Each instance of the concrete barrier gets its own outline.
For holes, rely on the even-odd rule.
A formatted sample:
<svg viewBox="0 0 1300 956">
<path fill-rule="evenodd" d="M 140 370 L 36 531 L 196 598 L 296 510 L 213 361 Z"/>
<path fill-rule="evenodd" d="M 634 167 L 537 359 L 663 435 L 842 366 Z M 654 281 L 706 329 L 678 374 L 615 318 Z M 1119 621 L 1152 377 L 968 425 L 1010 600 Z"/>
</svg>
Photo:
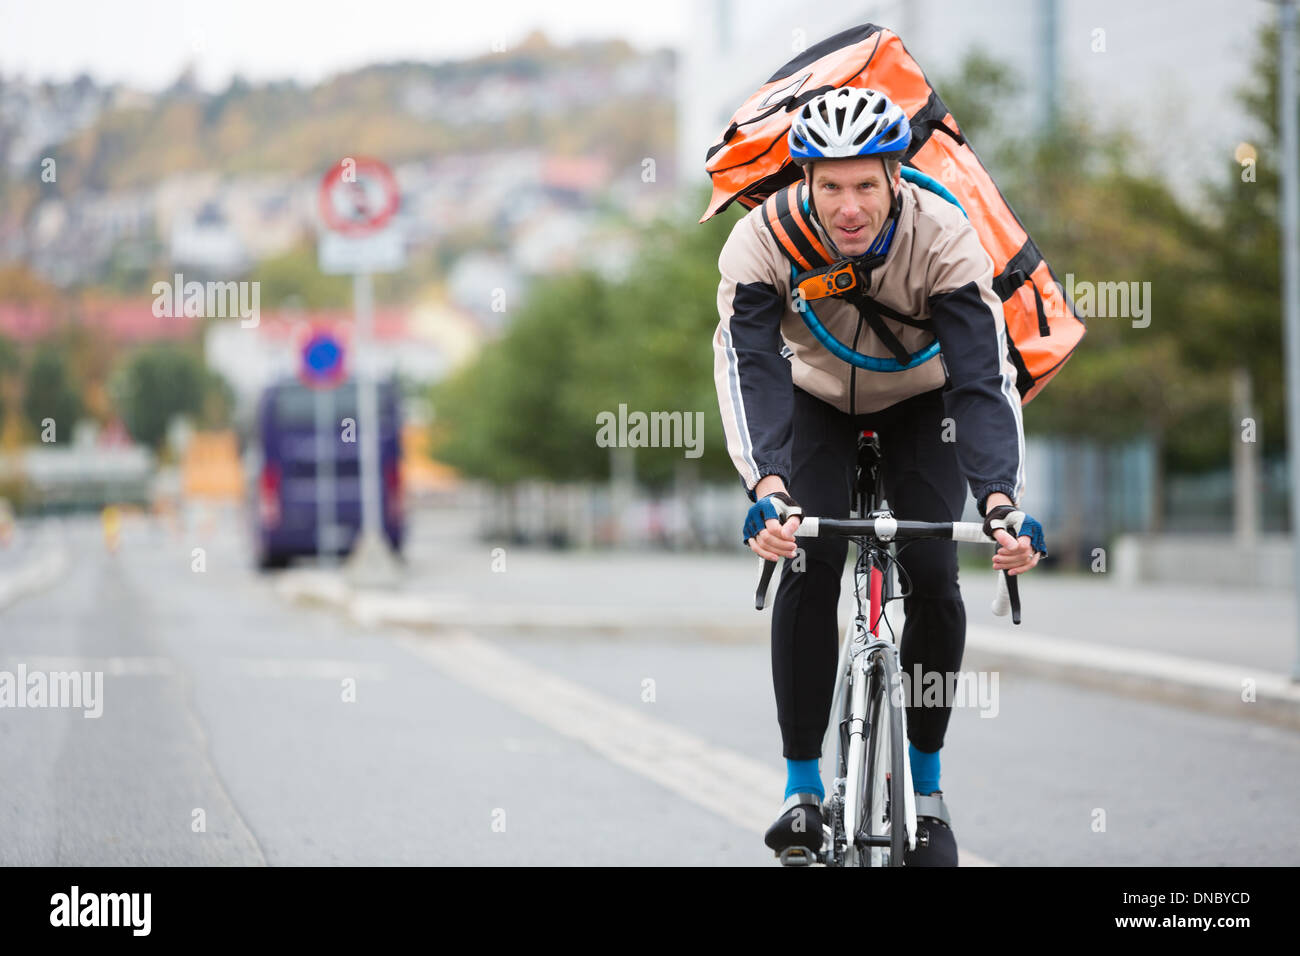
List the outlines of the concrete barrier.
<svg viewBox="0 0 1300 956">
<path fill-rule="evenodd" d="M 1221 535 L 1178 534 L 1174 535 L 1124 535 L 1117 539 L 1108 560 L 1108 571 L 1127 587 L 1150 583 L 1171 583 L 1289 590 L 1293 586 L 1292 565 L 1294 551 L 1291 537 L 1282 535 L 1260 535 L 1253 547 L 1242 547 L 1233 536 Z"/>
</svg>

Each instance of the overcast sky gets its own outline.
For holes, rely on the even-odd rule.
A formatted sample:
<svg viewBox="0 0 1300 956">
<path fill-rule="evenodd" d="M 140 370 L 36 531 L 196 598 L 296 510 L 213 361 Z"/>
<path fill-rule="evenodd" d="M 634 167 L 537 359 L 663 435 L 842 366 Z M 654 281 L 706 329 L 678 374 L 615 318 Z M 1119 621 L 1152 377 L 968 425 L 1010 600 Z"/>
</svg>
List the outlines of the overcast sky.
<svg viewBox="0 0 1300 956">
<path fill-rule="evenodd" d="M 221 89 L 236 72 L 253 81 L 289 77 L 310 81 L 373 62 L 400 59 L 440 60 L 462 58 L 492 52 L 494 42 L 512 45 L 536 27 L 556 41 L 620 36 L 642 48 L 677 44 L 688 21 L 691 4 L 710 0 L 656 0 L 652 3 L 581 0 L 486 0 L 479 2 L 388 0 L 206 0 L 0 0 L 0 76 L 66 80 L 84 71 L 100 82 L 118 82 L 153 90 L 171 83 L 187 63 L 194 63 L 202 87 Z"/>
</svg>

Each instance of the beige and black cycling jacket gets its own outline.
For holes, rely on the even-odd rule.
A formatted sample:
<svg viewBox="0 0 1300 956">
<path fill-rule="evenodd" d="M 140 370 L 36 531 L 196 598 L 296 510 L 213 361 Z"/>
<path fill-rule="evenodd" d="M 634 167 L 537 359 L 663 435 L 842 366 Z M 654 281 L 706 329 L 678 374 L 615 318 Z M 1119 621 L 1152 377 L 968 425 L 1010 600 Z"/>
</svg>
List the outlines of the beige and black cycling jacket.
<svg viewBox="0 0 1300 956">
<path fill-rule="evenodd" d="M 1000 490 L 1019 503 L 1024 483 L 1024 444 L 1020 402 L 1008 349 L 1001 303 L 992 289 L 993 263 L 959 208 L 933 193 L 902 180 L 897 226 L 885 259 L 871 272 L 868 295 L 882 305 L 932 326 L 933 332 L 885 320 L 902 345 L 913 354 L 938 339 L 942 352 L 914 368 L 897 372 L 876 372 L 858 368 L 836 357 L 818 342 L 791 301 L 791 265 L 764 223 L 761 205 L 736 223 L 720 255 L 719 322 L 714 336 L 715 382 L 729 453 L 752 500 L 756 483 L 765 475 L 778 474 L 789 484 L 793 385 L 851 415 L 877 411 L 920 393 L 944 387 L 945 409 L 951 419 L 958 459 L 982 515 L 986 496 Z M 851 303 L 839 298 L 821 298 L 812 303 L 818 319 L 837 339 L 861 353 L 886 359 L 893 357 Z M 829 248 L 834 247 L 818 222 L 819 239 Z"/>
</svg>

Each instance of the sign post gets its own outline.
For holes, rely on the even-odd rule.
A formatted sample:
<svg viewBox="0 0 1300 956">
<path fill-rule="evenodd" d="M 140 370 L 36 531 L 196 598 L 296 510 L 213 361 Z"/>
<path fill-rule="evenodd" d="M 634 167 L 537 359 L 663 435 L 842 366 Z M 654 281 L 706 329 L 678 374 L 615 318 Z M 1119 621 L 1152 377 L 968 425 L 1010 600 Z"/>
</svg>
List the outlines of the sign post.
<svg viewBox="0 0 1300 956">
<path fill-rule="evenodd" d="M 319 196 L 322 230 L 318 248 L 319 269 L 326 274 L 352 274 L 356 323 L 355 334 L 356 360 L 354 364 L 358 391 L 357 424 L 362 505 L 361 529 L 351 562 L 352 578 L 358 583 L 377 585 L 391 583 L 397 571 L 382 528 L 379 434 L 380 426 L 373 352 L 370 348 L 373 334 L 373 273 L 401 270 L 405 259 L 405 245 L 394 218 L 401 201 L 395 177 L 385 164 L 376 159 L 347 157 L 331 168 L 322 179 Z"/>
<path fill-rule="evenodd" d="M 1295 0 L 1283 0 L 1279 13 L 1279 85 L 1278 102 L 1281 152 L 1281 276 L 1287 397 L 1288 471 L 1295 598 L 1300 599 L 1300 122 L 1296 117 L 1298 101 L 1296 75 L 1297 9 Z M 1292 681 L 1300 684 L 1300 631 L 1297 631 L 1297 651 L 1291 674 Z"/>
<path fill-rule="evenodd" d="M 316 485 L 317 556 L 324 567 L 333 567 L 335 550 L 342 544 L 338 539 L 335 468 L 337 434 L 334 422 L 334 390 L 345 378 L 345 349 L 339 339 L 328 330 L 312 330 L 300 350 L 299 379 L 315 392 Z"/>
</svg>

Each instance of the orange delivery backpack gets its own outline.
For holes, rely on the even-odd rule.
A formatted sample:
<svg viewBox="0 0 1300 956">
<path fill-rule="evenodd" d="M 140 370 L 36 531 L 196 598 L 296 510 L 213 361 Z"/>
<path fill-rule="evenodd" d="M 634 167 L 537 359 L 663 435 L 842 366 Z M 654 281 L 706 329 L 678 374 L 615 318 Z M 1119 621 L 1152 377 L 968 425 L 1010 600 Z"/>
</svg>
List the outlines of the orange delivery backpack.
<svg viewBox="0 0 1300 956">
<path fill-rule="evenodd" d="M 787 136 L 795 113 L 816 96 L 846 85 L 880 90 L 903 109 L 910 121 L 912 137 L 903 165 L 921 173 L 904 176 L 956 201 L 975 229 L 994 266 L 993 289 L 1003 303 L 1009 354 L 1017 370 L 1017 389 L 1026 405 L 1061 368 L 1086 331 L 1045 259 L 962 134 L 957 123 L 895 32 L 867 23 L 842 32 L 811 47 L 783 66 L 741 106 L 708 154 L 706 166 L 714 189 L 703 223 L 735 202 L 750 210 L 781 192 L 776 208 L 788 215 L 804 172 L 790 157 Z M 784 250 L 804 269 L 830 263 L 806 263 L 807 245 Z"/>
</svg>

